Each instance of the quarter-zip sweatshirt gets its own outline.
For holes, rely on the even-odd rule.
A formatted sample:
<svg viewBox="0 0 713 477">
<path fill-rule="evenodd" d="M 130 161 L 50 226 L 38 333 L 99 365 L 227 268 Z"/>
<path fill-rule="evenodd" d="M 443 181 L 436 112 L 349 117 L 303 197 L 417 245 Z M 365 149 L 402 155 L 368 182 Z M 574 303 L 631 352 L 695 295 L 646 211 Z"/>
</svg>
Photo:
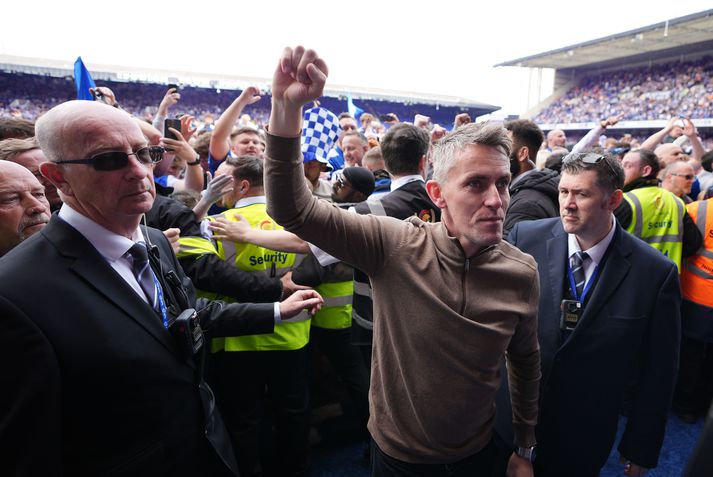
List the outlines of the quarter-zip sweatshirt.
<svg viewBox="0 0 713 477">
<path fill-rule="evenodd" d="M 415 217 L 401 221 L 394 218 L 348 213 L 312 196 L 304 184 L 299 138 L 284 138 L 268 135 L 265 181 L 269 215 L 288 230 L 332 255 L 366 272 L 373 283 L 374 319 L 374 343 L 370 401 L 369 431 L 378 445 L 389 456 L 409 463 L 440 464 L 455 462 L 480 451 L 491 440 L 495 409 L 495 395 L 499 386 L 502 359 L 507 355 L 516 445 L 529 446 L 535 444 L 534 429 L 537 416 L 540 367 L 536 317 L 539 294 L 537 267 L 533 258 L 503 241 L 473 256 L 466 257 L 457 239 L 451 236 L 443 223 L 426 223 Z"/>
</svg>

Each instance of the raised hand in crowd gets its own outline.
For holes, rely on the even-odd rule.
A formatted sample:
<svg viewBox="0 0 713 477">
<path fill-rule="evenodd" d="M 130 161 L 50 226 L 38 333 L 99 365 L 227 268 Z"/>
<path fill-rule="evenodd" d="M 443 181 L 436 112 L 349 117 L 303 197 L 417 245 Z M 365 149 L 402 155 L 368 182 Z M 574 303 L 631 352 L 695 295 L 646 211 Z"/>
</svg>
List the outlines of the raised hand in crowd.
<svg viewBox="0 0 713 477">
<path fill-rule="evenodd" d="M 455 116 L 454 123 L 454 129 L 457 129 L 459 127 L 472 122 L 472 120 L 469 114 L 467 113 L 460 113 Z"/>
<path fill-rule="evenodd" d="M 616 115 L 615 116 L 611 116 L 600 122 L 600 126 L 605 129 L 610 126 L 616 125 L 620 120 L 620 116 Z"/>
<path fill-rule="evenodd" d="M 436 124 L 433 128 L 431 132 L 431 141 L 432 143 L 437 141 L 444 137 L 448 132 L 446 129 L 441 126 Z"/>
<path fill-rule="evenodd" d="M 423 115 L 419 114 L 416 114 L 414 118 L 414 124 L 416 127 L 423 128 L 427 129 L 431 120 L 432 119 L 428 116 Z"/>
<path fill-rule="evenodd" d="M 204 177 L 203 170 L 200 166 L 200 156 L 190 145 L 184 137 L 181 131 L 169 127 L 169 131 L 173 134 L 176 139 L 165 137 L 161 138 L 160 145 L 175 153 L 175 157 L 186 164 L 185 178 L 177 180 L 170 185 L 176 190 L 189 189 L 201 192 L 204 187 Z M 187 130 L 192 119 L 192 116 L 185 116 L 181 119 L 182 131 L 185 125 Z"/>
<path fill-rule="evenodd" d="M 684 126 L 682 130 L 683 132 L 682 137 L 687 138 L 680 144 L 674 141 L 675 144 L 680 145 L 686 142 L 686 140 L 690 142 L 692 150 L 690 156 L 692 158 L 700 161 L 705 152 L 705 150 L 698 134 L 697 128 L 689 118 L 684 118 L 683 121 Z"/>
<path fill-rule="evenodd" d="M 678 117 L 671 117 L 667 123 L 664 128 L 648 137 L 641 145 L 640 148 L 645 149 L 651 150 L 653 151 L 676 126 L 679 126 L 680 118 Z"/>
<path fill-rule="evenodd" d="M 211 157 L 216 161 L 221 161 L 226 158 L 231 148 L 229 138 L 235 124 L 238 120 L 244 108 L 259 101 L 261 98 L 259 89 L 254 86 L 248 86 L 242 92 L 222 114 L 218 120 L 213 131 L 209 147 Z"/>
<path fill-rule="evenodd" d="M 203 219 L 212 205 L 218 201 L 223 195 L 233 192 L 234 180 L 231 174 L 225 174 L 214 177 L 210 180 L 198 203 L 192 209 L 198 221 Z"/>
<path fill-rule="evenodd" d="M 305 50 L 303 46 L 298 46 L 293 49 L 288 47 L 284 49 L 273 77 L 272 90 L 272 111 L 269 122 L 269 130 L 272 135 L 287 137 L 296 137 L 300 134 L 302 122 L 302 106 L 322 96 L 328 73 L 327 65 L 317 54 L 314 50 Z"/>
<path fill-rule="evenodd" d="M 169 88 L 164 96 L 161 101 L 156 115 L 165 118 L 168 116 L 169 109 L 174 105 L 177 104 L 181 97 L 181 95 L 176 88 Z"/>
</svg>

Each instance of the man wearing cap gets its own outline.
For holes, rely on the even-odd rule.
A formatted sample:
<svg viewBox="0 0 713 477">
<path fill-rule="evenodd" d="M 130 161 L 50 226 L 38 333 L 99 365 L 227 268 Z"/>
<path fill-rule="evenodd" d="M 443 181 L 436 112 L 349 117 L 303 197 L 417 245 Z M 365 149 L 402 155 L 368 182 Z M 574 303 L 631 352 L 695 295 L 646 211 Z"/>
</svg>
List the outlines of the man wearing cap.
<svg viewBox="0 0 713 477">
<path fill-rule="evenodd" d="M 366 168 L 356 167 L 349 167 L 337 172 L 333 186 L 331 197 L 333 202 L 339 203 L 341 208 L 347 208 L 353 206 L 366 200 L 374 190 L 375 186 L 375 179 L 373 173 Z"/>
</svg>

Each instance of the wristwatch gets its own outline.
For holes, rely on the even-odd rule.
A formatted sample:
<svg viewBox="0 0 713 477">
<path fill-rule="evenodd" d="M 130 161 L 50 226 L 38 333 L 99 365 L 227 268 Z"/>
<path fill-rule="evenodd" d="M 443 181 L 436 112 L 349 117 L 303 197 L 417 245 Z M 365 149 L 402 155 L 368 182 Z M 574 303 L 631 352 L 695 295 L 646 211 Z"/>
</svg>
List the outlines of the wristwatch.
<svg viewBox="0 0 713 477">
<path fill-rule="evenodd" d="M 194 166 L 199 165 L 201 161 L 200 156 L 201 155 L 197 155 L 195 160 L 191 162 L 187 162 L 185 163 L 189 166 Z"/>
<path fill-rule="evenodd" d="M 527 459 L 531 462 L 534 462 L 536 446 L 533 446 L 529 447 L 517 447 L 515 453 L 520 457 Z"/>
</svg>

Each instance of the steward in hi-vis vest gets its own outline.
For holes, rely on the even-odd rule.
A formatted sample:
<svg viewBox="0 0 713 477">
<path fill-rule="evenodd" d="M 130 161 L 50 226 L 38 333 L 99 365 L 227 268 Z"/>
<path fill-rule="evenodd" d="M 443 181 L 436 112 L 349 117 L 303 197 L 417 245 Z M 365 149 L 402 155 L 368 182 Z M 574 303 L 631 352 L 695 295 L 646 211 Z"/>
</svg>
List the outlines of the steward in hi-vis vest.
<svg viewBox="0 0 713 477">
<path fill-rule="evenodd" d="M 685 205 L 682 200 L 671 193 L 659 187 L 645 187 L 630 191 L 624 194 L 624 198 L 630 206 L 633 212 L 631 222 L 626 230 L 640 238 L 672 260 L 677 266 L 680 273 L 683 243 L 683 220 L 685 212 Z"/>
</svg>

